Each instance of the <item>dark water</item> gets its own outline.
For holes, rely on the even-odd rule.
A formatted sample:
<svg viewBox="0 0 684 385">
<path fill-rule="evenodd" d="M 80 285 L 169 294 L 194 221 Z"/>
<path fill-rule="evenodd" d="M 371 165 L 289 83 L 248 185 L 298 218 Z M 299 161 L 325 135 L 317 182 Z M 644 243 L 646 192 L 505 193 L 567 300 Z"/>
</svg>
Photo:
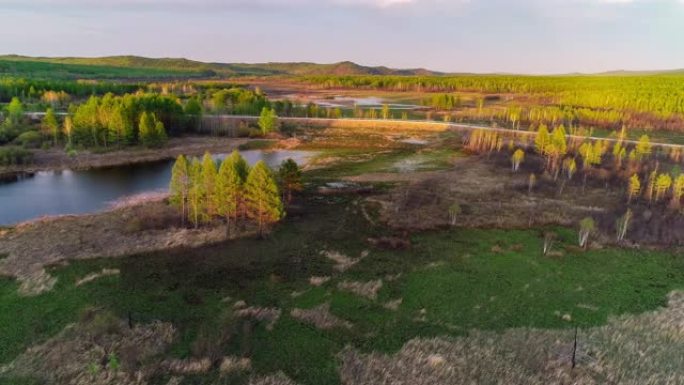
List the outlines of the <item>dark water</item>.
<svg viewBox="0 0 684 385">
<path fill-rule="evenodd" d="M 113 203 L 125 197 L 146 192 L 166 191 L 169 183 L 173 161 L 163 161 L 140 164 L 79 171 L 68 170 L 39 172 L 14 182 L 0 184 L 0 225 L 8 225 L 48 215 L 75 214 L 92 212 L 104 209 Z M 271 167 L 277 167 L 284 159 L 291 158 L 303 166 L 313 153 L 302 151 L 269 151 L 251 150 L 241 152 L 250 165 L 262 159 Z"/>
</svg>

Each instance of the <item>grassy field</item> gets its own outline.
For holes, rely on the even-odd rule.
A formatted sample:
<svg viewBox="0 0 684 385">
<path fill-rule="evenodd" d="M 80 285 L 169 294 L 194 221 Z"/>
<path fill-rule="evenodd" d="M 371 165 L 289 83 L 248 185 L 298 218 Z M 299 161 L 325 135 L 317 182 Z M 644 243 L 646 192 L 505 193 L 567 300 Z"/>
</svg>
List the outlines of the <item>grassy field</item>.
<svg viewBox="0 0 684 385">
<path fill-rule="evenodd" d="M 80 261 L 49 269 L 59 279 L 54 290 L 35 297 L 19 297 L 15 280 L 0 278 L 0 366 L 11 362 L 29 347 L 44 342 L 81 317 L 85 310 L 95 308 L 144 325 L 159 320 L 172 323 L 178 331 L 168 354 L 178 358 L 199 357 L 195 347 L 223 330 L 230 330 L 231 338 L 219 346 L 223 355 L 250 356 L 254 374 L 268 374 L 281 371 L 300 384 L 339 384 L 340 352 L 349 346 L 363 353 L 396 352 L 408 341 L 417 337 L 470 335 L 473 330 L 508 332 L 511 328 L 584 329 L 606 324 L 610 316 L 641 313 L 665 306 L 668 292 L 684 288 L 684 260 L 673 251 L 602 248 L 583 250 L 576 247 L 577 229 L 559 227 L 518 230 L 456 228 L 426 231 L 408 235 L 411 246 L 405 249 L 376 248 L 367 240 L 396 235 L 381 223 L 362 197 L 353 195 L 321 195 L 316 192 L 317 185 L 343 177 L 373 173 L 394 173 L 453 168 L 453 158 L 466 156 L 455 149 L 461 138 L 453 132 L 423 134 L 430 142 L 425 146 L 407 145 L 400 140 L 414 135 L 404 134 L 388 140 L 385 132 L 330 130 L 318 133 L 329 140 L 307 144 L 306 149 L 320 151 L 319 157 L 343 159 L 305 172 L 308 188 L 294 204 L 298 207 L 265 239 L 240 239 L 194 249 L 177 249 L 116 259 Z M 332 314 L 353 326 L 323 330 L 302 322 L 290 314 L 293 309 L 313 309 L 327 304 Z M 266 322 L 250 323 L 232 317 L 235 302 L 244 301 L 250 306 L 280 309 L 281 315 L 271 330 Z M 182 384 L 246 384 L 248 375 L 222 376 L 214 370 L 202 375 L 185 376 Z M 382 282 L 375 298 L 350 291 L 346 285 L 371 282 Z M 552 229 L 558 236 L 552 256 L 542 256 L 543 232 Z M 118 269 L 120 273 L 77 286 L 76 281 L 103 268 Z M 341 272 L 326 254 L 336 252 L 357 262 L 347 270 Z M 4 378 L 0 374 L 0 384 L 38 384 L 31 379 Z M 249 148 L 269 148 L 275 141 L 252 142 Z M 330 277 L 319 286 L 310 284 L 310 277 Z M 374 192 L 381 194 L 393 187 L 376 183 Z M 167 384 L 168 375 L 154 377 L 152 384 Z"/>
<path fill-rule="evenodd" d="M 603 324 L 609 315 L 644 312 L 664 305 L 668 291 L 684 287 L 684 261 L 670 253 L 611 249 L 582 251 L 574 247 L 574 230 L 556 229 L 561 238 L 555 249 L 564 252 L 562 257 L 541 257 L 541 236 L 538 230 L 444 230 L 413 235 L 411 250 L 383 250 L 371 248 L 362 240 L 383 234 L 384 228 L 371 226 L 360 214 L 357 198 L 306 196 L 307 212 L 287 219 L 267 240 L 245 239 L 194 250 L 178 250 L 118 259 L 81 262 L 53 270 L 60 279 L 54 291 L 32 298 L 18 298 L 14 281 L 0 280 L 0 302 L 4 311 L 0 313 L 0 363 L 7 363 L 26 348 L 59 332 L 67 323 L 76 321 L 83 310 L 92 306 L 110 310 L 125 319 L 130 313 L 135 322 L 149 322 L 160 319 L 171 322 L 180 330 L 171 355 L 188 358 L 200 331 L 214 326 L 235 300 L 244 300 L 250 305 L 282 308 L 282 316 L 271 332 L 261 324 L 251 333 L 240 332 L 223 348 L 226 353 L 251 355 L 256 373 L 269 373 L 280 370 L 303 384 L 339 384 L 336 353 L 349 344 L 363 351 L 395 351 L 415 336 L 462 335 L 470 329 L 502 330 L 513 327 L 566 328 L 576 326 L 585 327 Z M 292 308 L 311 308 L 328 302 L 332 313 L 354 325 L 351 329 L 324 331 L 303 324 L 288 315 Z M 382 279 L 383 285 L 374 301 L 337 288 L 341 281 L 364 281 Z M 331 261 L 320 254 L 321 250 L 334 250 L 355 258 L 367 249 L 371 253 L 345 273 L 334 273 Z M 121 269 L 120 276 L 105 277 L 78 287 L 74 283 L 79 278 L 104 267 Z M 312 276 L 332 276 L 331 280 L 319 288 L 310 286 L 307 279 Z M 215 372 L 207 377 L 188 377 L 184 383 L 202 383 L 217 376 Z M 396 311 L 382 305 L 397 298 L 403 301 Z"/>
</svg>

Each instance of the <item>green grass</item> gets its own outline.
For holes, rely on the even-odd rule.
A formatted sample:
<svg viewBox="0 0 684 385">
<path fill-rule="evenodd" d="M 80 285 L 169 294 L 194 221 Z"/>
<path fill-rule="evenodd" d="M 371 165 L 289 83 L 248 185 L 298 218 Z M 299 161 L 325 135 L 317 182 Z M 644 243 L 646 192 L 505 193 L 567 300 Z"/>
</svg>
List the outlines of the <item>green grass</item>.
<svg viewBox="0 0 684 385">
<path fill-rule="evenodd" d="M 397 172 L 430 171 L 448 169 L 452 166 L 452 160 L 460 154 L 450 149 L 408 149 L 390 150 L 380 153 L 351 149 L 343 151 L 322 151 L 318 156 L 319 158 L 338 157 L 345 157 L 346 161 L 332 164 L 324 169 L 313 170 L 309 174 L 311 178 L 333 179 L 348 176 L 352 176 L 380 172 Z M 357 157 L 359 161 L 347 161 L 351 157 Z"/>
<path fill-rule="evenodd" d="M 308 276 L 332 274 L 331 263 L 318 254 L 325 247 L 357 257 L 366 246 L 362 240 L 383 230 L 369 227 L 360 217 L 348 198 L 310 196 L 307 203 L 310 208 L 303 216 L 290 218 L 267 240 L 246 239 L 194 250 L 179 250 L 115 260 L 79 261 L 53 272 L 60 278 L 55 290 L 37 297 L 19 298 L 15 281 L 0 280 L 0 339 L 0 362 L 8 362 L 27 347 L 58 333 L 67 323 L 75 321 L 87 305 L 110 309 L 124 318 L 130 312 L 137 323 L 159 319 L 175 323 L 180 335 L 170 354 L 180 357 L 190 356 L 190 346 L 201 328 L 211 324 L 239 298 L 258 306 L 277 306 L 284 311 L 273 332 L 260 325 L 250 336 L 240 335 L 225 347 L 226 354 L 250 351 L 258 374 L 281 370 L 303 384 L 338 384 L 336 353 L 349 344 L 361 350 L 396 351 L 408 340 L 417 336 L 460 335 L 472 328 L 499 330 L 512 327 L 562 328 L 576 326 L 602 325 L 610 315 L 644 312 L 664 305 L 667 292 L 684 286 L 684 262 L 669 253 L 611 249 L 582 252 L 571 246 L 575 236 L 572 230 L 558 229 L 561 239 L 555 250 L 564 250 L 564 257 L 541 257 L 541 237 L 536 230 L 453 230 L 415 234 L 411 251 L 374 251 L 354 268 L 319 288 L 308 287 Z M 321 331 L 293 320 L 288 313 L 294 307 L 310 308 L 329 301 L 333 313 L 355 324 L 352 330 Z M 364 280 L 384 278 L 384 286 L 375 302 L 335 289 L 340 279 Z M 77 288 L 73 283 L 80 277 L 104 267 L 121 268 L 121 275 L 102 278 Z M 404 298 L 398 312 L 385 309 L 381 304 L 394 298 Z M 401 273 L 399 280 L 389 282 L 384 277 Z M 571 314 L 570 323 L 556 315 Z M 301 296 L 292 297 L 292 291 L 305 291 Z M 220 301 L 228 295 L 232 299 L 227 303 Z M 496 244 L 503 252 L 491 251 Z M 424 308 L 424 319 L 418 319 Z"/>
<path fill-rule="evenodd" d="M 38 79 L 54 79 L 58 80 L 73 79 L 141 79 L 176 78 L 180 79 L 195 78 L 203 76 L 200 72 L 181 69 L 130 67 L 109 65 L 99 65 L 44 62 L 29 60 L 8 60 L 0 57 L 0 75 L 27 77 Z"/>
<path fill-rule="evenodd" d="M 258 324 L 251 334 L 238 327 L 238 334 L 224 347 L 224 354 L 250 354 L 256 374 L 266 374 L 281 370 L 301 384 L 339 384 L 336 354 L 347 345 L 366 351 L 394 352 L 411 338 L 463 334 L 472 329 L 502 330 L 514 327 L 556 328 L 585 327 L 604 324 L 610 315 L 645 312 L 664 305 L 668 291 L 684 288 L 684 260 L 669 252 L 610 249 L 583 251 L 574 247 L 576 231 L 562 228 L 554 229 L 560 236 L 555 250 L 563 252 L 562 258 L 541 256 L 542 239 L 540 229 L 518 230 L 456 229 L 413 234 L 411 250 L 372 250 L 364 240 L 387 233 L 387 229 L 367 223 L 359 211 L 359 197 L 321 196 L 306 192 L 301 203 L 305 211 L 288 217 L 267 240 L 243 239 L 196 249 L 179 249 L 124 258 L 72 262 L 69 266 L 51 270 L 59 279 L 54 290 L 33 298 L 18 297 L 16 281 L 0 279 L 0 364 L 7 363 L 31 345 L 40 343 L 74 322 L 85 308 L 94 306 L 143 323 L 161 320 L 173 323 L 179 334 L 169 354 L 176 357 L 191 357 L 193 341 L 205 330 L 214 328 L 236 300 L 244 300 L 251 305 L 281 308 L 283 314 L 272 332 Z M 390 171 L 397 162 L 412 158 L 428 169 L 449 168 L 453 151 L 412 148 L 395 149 L 379 154 L 362 149 L 350 148 L 324 151 L 327 156 L 371 155 L 361 162 L 342 162 L 322 170 L 307 172 L 307 180 Z M 292 308 L 312 308 L 328 302 L 332 313 L 355 324 L 351 330 L 322 331 L 296 321 L 289 314 Z M 383 279 L 384 285 L 375 302 L 337 289 L 339 281 Z M 322 249 L 339 251 L 355 258 L 368 248 L 371 254 L 344 274 L 335 275 L 331 263 L 319 253 Z M 186 378 L 185 384 L 220 383 L 245 383 L 244 377 L 218 379 L 218 373 Z M 76 288 L 74 283 L 81 277 L 106 267 L 120 269 L 121 275 L 101 278 Z M 333 279 L 321 287 L 310 287 L 308 277 L 315 275 L 333 275 Z M 383 303 L 399 298 L 404 301 L 396 312 L 383 307 Z M 31 384 L 30 379 L 0 379 L 0 384 Z M 163 375 L 152 383 L 167 383 Z M 396 275 L 400 278 L 390 281 L 387 277 Z M 561 319 L 567 313 L 572 320 Z"/>
</svg>

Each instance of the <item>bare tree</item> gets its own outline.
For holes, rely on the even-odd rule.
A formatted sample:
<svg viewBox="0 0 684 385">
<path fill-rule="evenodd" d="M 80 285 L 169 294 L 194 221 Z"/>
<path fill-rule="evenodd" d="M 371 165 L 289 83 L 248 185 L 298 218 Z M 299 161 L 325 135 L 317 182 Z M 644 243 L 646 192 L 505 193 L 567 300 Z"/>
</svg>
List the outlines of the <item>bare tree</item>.
<svg viewBox="0 0 684 385">
<path fill-rule="evenodd" d="M 591 234 L 595 229 L 595 224 L 594 220 L 590 217 L 586 217 L 580 221 L 579 242 L 580 247 L 586 248 L 588 245 L 588 239 Z"/>
<path fill-rule="evenodd" d="M 628 230 L 631 220 L 633 216 L 631 209 L 628 209 L 625 214 L 616 221 L 617 241 L 621 243 L 624 239 Z"/>
</svg>

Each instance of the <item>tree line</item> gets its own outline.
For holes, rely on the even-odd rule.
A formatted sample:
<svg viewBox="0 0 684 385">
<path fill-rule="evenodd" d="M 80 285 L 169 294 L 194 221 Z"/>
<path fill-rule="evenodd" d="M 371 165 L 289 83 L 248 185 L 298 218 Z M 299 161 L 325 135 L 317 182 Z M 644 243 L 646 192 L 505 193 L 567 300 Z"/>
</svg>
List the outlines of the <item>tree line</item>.
<svg viewBox="0 0 684 385">
<path fill-rule="evenodd" d="M 234 151 L 218 165 L 211 153 L 205 153 L 202 159 L 179 156 L 173 166 L 170 184 L 170 203 L 179 210 L 184 222 L 187 221 L 195 227 L 221 220 L 225 221 L 227 236 L 231 234 L 240 219 L 249 219 L 257 223 L 259 234 L 263 234 L 270 226 L 285 217 L 285 205 L 292 197 L 292 192 L 302 190 L 301 170 L 292 159 L 285 160 L 276 173 L 261 160 L 251 168 L 238 151 Z"/>
<path fill-rule="evenodd" d="M 106 147 L 142 144 L 149 147 L 159 146 L 164 143 L 168 135 L 177 135 L 191 129 L 197 124 L 201 109 L 191 98 L 184 106 L 177 97 L 157 94 L 126 94 L 122 96 L 107 94 L 102 97 L 92 96 L 84 103 L 70 106 L 68 116 L 64 119 L 62 131 L 53 133 L 55 142 L 62 140 L 71 145 L 90 147 Z M 54 128 L 49 110 L 45 117 L 43 127 Z"/>
<path fill-rule="evenodd" d="M 570 108 L 586 120 L 593 119 L 615 122 L 617 118 L 606 110 L 630 113 L 625 117 L 631 120 L 660 118 L 661 122 L 670 119 L 680 120 L 684 111 L 684 75 L 618 76 L 516 76 L 508 75 L 466 76 L 317 76 L 299 77 L 300 81 L 326 88 L 351 88 L 398 91 L 435 92 L 474 92 L 484 94 L 529 94 L 534 96 L 535 104 L 562 109 Z M 438 105 L 446 108 L 451 103 L 439 96 L 434 100 L 429 101 L 431 105 Z M 677 129 L 684 129 L 684 124 L 680 124 Z M 640 113 L 645 113 L 648 117 L 642 117 Z"/>
<path fill-rule="evenodd" d="M 70 97 L 84 98 L 93 95 L 103 95 L 109 93 L 120 95 L 127 93 L 133 93 L 147 88 L 144 84 L 95 81 L 50 80 L 32 79 L 10 77 L 0 78 L 0 102 L 5 103 L 9 102 L 13 97 L 17 97 L 26 102 L 40 102 L 47 93 L 48 103 L 51 98 L 51 94 L 66 95 Z"/>
</svg>

